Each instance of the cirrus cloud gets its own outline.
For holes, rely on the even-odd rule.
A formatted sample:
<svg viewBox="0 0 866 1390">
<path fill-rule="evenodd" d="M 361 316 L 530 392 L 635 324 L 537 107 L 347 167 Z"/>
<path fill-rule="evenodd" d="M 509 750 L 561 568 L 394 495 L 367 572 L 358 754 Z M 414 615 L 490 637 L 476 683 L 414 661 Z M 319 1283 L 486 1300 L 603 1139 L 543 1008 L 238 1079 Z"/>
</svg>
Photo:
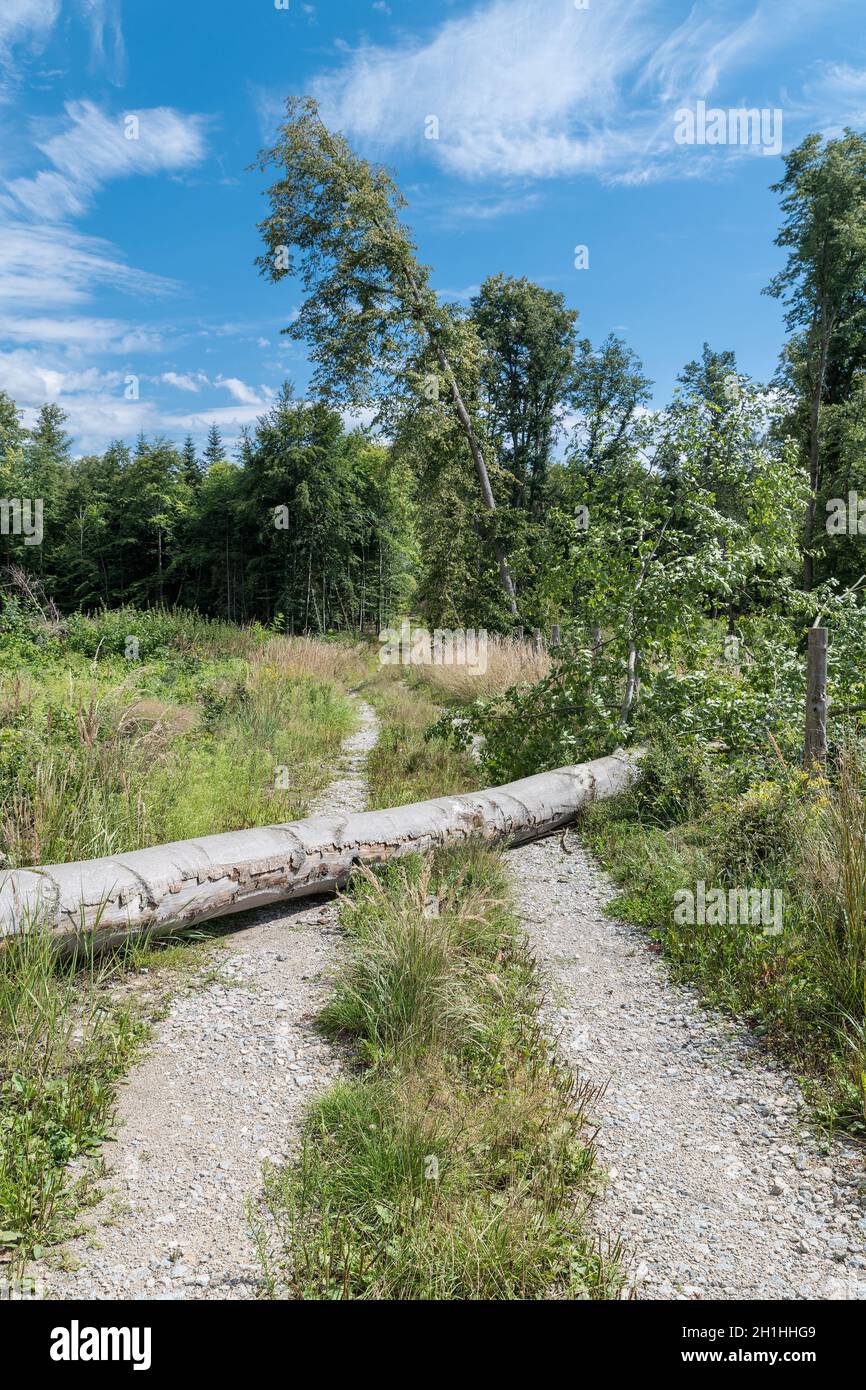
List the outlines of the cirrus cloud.
<svg viewBox="0 0 866 1390">
<path fill-rule="evenodd" d="M 186 169 L 204 159 L 208 119 L 202 115 L 188 115 L 166 107 L 137 110 L 109 115 L 90 100 L 66 102 L 64 123 L 60 128 L 36 137 L 36 146 L 52 166 L 31 176 L 10 180 L 2 202 L 5 207 L 53 222 L 81 215 L 87 210 L 100 187 L 110 179 Z"/>
</svg>

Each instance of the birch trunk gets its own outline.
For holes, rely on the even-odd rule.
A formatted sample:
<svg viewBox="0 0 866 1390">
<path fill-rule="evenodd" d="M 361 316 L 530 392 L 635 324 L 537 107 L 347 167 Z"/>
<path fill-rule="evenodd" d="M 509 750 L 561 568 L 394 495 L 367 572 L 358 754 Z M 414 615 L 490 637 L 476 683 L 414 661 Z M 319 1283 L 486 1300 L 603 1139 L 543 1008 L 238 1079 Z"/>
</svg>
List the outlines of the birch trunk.
<svg viewBox="0 0 866 1390">
<path fill-rule="evenodd" d="M 98 944 L 113 944 L 137 933 L 170 934 L 210 919 L 308 895 L 331 892 L 345 885 L 356 865 L 380 865 L 398 857 L 478 837 L 490 843 L 514 844 L 537 838 L 570 822 L 585 804 L 623 792 L 637 776 L 639 753 L 619 753 L 584 764 L 560 769 L 487 790 L 347 816 L 320 815 L 303 821 L 186 840 L 101 859 L 9 871 L 0 882 L 0 937 L 17 935 L 39 924 L 55 935 L 61 947 L 73 947 L 80 938 L 93 935 Z"/>
</svg>

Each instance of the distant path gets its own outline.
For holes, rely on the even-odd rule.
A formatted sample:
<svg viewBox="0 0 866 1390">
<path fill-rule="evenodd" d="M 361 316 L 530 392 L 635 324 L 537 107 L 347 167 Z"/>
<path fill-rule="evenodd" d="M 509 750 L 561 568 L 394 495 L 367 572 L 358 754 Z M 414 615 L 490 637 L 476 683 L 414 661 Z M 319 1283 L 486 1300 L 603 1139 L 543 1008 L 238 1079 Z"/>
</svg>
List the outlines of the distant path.
<svg viewBox="0 0 866 1390">
<path fill-rule="evenodd" d="M 547 1022 L 560 1036 L 566 1058 L 594 1082 L 610 1081 L 598 1107 L 600 1160 L 612 1172 L 609 1188 L 595 1215 L 601 1231 L 624 1235 L 638 1297 L 649 1299 L 866 1299 L 866 1154 L 841 1140 L 824 1147 L 811 1131 L 797 1082 L 762 1056 L 759 1041 L 744 1028 L 701 1008 L 695 992 L 674 983 L 643 932 L 601 915 L 613 892 L 608 878 L 572 836 L 571 853 L 563 852 L 558 839 L 547 839 L 513 850 L 508 858 L 523 919 L 547 983 Z"/>
<path fill-rule="evenodd" d="M 326 1085 L 338 1069 L 338 1054 L 313 1030 L 313 1018 L 327 995 L 337 929 L 337 901 L 314 899 L 252 912 L 226 946 L 208 956 L 218 980 L 175 997 L 165 1020 L 157 1025 L 148 1053 L 119 1092 L 117 1141 L 101 1150 L 109 1169 L 106 1199 L 84 1219 L 94 1234 L 69 1242 L 64 1251 L 77 1270 L 44 1273 L 48 1297 L 95 1299 L 239 1299 L 255 1297 L 259 1291 L 258 1267 L 248 1230 L 246 1203 L 259 1194 L 262 1159 L 283 1160 L 297 1143 L 301 1110 L 309 1095 Z M 352 812 L 366 809 L 366 758 L 377 739 L 378 721 L 370 706 L 359 700 L 361 728 L 346 741 L 335 781 L 314 801 L 309 812 Z"/>
</svg>

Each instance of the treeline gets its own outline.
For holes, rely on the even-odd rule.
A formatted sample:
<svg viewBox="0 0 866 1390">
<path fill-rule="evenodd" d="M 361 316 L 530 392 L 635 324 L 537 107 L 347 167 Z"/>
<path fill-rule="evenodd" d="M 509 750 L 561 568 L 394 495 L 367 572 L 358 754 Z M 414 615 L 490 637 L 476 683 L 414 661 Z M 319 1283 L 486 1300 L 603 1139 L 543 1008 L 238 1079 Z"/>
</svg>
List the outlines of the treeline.
<svg viewBox="0 0 866 1390">
<path fill-rule="evenodd" d="M 47 404 L 29 432 L 10 399 L 0 394 L 0 495 L 44 499 L 44 542 L 0 535 L 0 557 L 35 572 L 62 609 L 177 603 L 228 619 L 278 621 L 290 632 L 382 626 L 409 605 L 437 625 L 502 629 L 572 623 L 599 643 L 601 630 L 619 632 L 628 693 L 652 651 L 668 647 L 696 615 L 724 617 L 731 633 L 744 613 L 783 612 L 797 625 L 829 597 L 858 585 L 866 509 L 866 139 L 849 131 L 834 141 L 811 136 L 787 157 L 779 184 L 786 266 L 766 289 L 785 304 L 789 334 L 774 382 L 756 384 L 739 372 L 733 350 L 709 347 L 685 366 L 667 408 L 651 408 L 652 386 L 635 354 L 615 335 L 596 347 L 578 333 L 578 313 L 558 294 L 524 279 L 491 275 L 466 307 L 440 303 L 400 219 L 400 191 L 322 126 L 313 102 L 296 102 L 272 159 L 291 175 L 274 185 L 261 266 L 270 277 L 301 273 L 310 294 L 288 331 L 305 342 L 315 367 L 310 400 L 295 400 L 288 386 L 228 460 L 215 426 L 201 459 L 190 438 L 180 449 L 164 438 L 112 444 L 102 455 L 73 458 L 61 408 Z M 376 409 L 375 431 L 345 429 L 346 410 Z M 344 205 L 357 237 L 346 239 L 333 209 Z M 285 243 L 295 246 L 298 262 L 285 271 Z"/>
<path fill-rule="evenodd" d="M 406 397 L 392 417 L 388 444 L 344 427 L 339 412 L 320 402 L 299 401 L 287 387 L 229 457 L 214 425 L 201 457 L 189 436 L 180 449 L 166 437 L 113 442 L 103 453 L 75 457 L 61 406 L 46 404 L 28 431 L 13 401 L 0 392 L 0 497 L 41 501 L 40 542 L 18 531 L 9 511 L 0 541 L 0 558 L 34 576 L 62 611 L 124 605 L 181 605 L 234 621 L 276 621 L 289 632 L 382 627 L 411 604 L 436 623 L 506 629 L 511 626 L 464 442 L 436 396 Z M 754 487 L 764 487 L 787 567 L 793 573 L 796 546 L 791 545 L 793 468 L 781 430 L 775 442 L 761 390 L 737 376 L 732 353 L 709 350 L 683 370 L 677 395 L 667 411 L 648 412 L 651 384 L 625 344 L 612 336 L 597 350 L 576 335 L 577 314 L 558 295 L 529 282 L 496 276 L 487 281 L 456 328 L 476 344 L 460 368 L 490 457 L 499 535 L 504 539 L 520 597 L 521 622 L 545 625 L 596 609 L 609 622 L 610 585 L 619 565 L 634 569 L 642 541 L 668 522 L 657 558 L 697 555 L 709 536 L 707 514 L 730 529 L 727 558 L 759 541 L 766 559 L 768 511 L 754 516 Z"/>
<path fill-rule="evenodd" d="M 339 414 L 320 404 L 297 401 L 287 386 L 254 430 L 243 433 L 235 458 L 226 457 L 218 428 L 213 426 L 201 459 L 189 437 L 180 450 L 166 438 L 139 438 L 134 447 L 115 441 L 103 454 L 74 457 L 62 410 L 56 403 L 43 406 L 33 430 L 25 431 L 14 403 L 0 392 L 0 491 L 4 498 L 42 499 L 42 541 L 36 545 L 7 525 L 0 546 L 4 562 L 17 564 L 37 579 L 63 611 L 120 605 L 183 605 L 236 621 L 276 621 L 289 632 L 380 626 L 405 605 L 412 583 L 412 527 L 408 488 L 399 463 L 361 432 L 344 430 Z"/>
</svg>

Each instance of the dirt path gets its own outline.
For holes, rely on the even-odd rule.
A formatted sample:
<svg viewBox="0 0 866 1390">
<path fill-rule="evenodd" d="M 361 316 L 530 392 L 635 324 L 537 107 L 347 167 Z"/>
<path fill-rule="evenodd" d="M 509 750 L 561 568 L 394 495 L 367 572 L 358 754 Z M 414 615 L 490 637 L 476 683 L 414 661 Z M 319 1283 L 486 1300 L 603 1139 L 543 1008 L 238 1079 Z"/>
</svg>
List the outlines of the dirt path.
<svg viewBox="0 0 866 1390">
<path fill-rule="evenodd" d="M 248 1229 L 246 1205 L 259 1191 L 262 1159 L 283 1160 L 297 1139 L 300 1114 L 308 1095 L 326 1084 L 338 1068 L 337 1054 L 313 1031 L 312 1019 L 325 998 L 337 927 L 336 900 L 312 900 L 251 913 L 228 947 L 214 952 L 209 963 L 218 978 L 173 1000 L 166 1018 L 158 1024 L 147 1056 L 133 1071 L 119 1096 L 117 1141 L 102 1150 L 108 1168 L 107 1195 L 86 1222 L 93 1232 L 66 1245 L 63 1271 L 44 1272 L 48 1297 L 99 1299 L 236 1299 L 254 1297 L 259 1289 L 258 1268 Z M 344 745 L 343 767 L 309 812 L 364 810 L 366 803 L 365 757 L 377 738 L 377 720 L 370 706 L 360 701 L 361 728 Z"/>
<path fill-rule="evenodd" d="M 523 918 L 548 983 L 548 1018 L 570 1062 L 595 1081 L 610 1080 L 600 1106 L 599 1157 L 612 1176 L 597 1217 L 600 1230 L 624 1235 L 638 1296 L 647 1299 L 866 1299 L 866 1154 L 849 1143 L 822 1144 L 810 1130 L 799 1087 L 793 1079 L 767 1062 L 755 1037 L 724 1018 L 704 1011 L 691 990 L 674 984 L 642 933 L 601 914 L 614 892 L 606 876 L 572 836 L 567 854 L 553 838 L 515 849 L 508 857 Z"/>
</svg>

